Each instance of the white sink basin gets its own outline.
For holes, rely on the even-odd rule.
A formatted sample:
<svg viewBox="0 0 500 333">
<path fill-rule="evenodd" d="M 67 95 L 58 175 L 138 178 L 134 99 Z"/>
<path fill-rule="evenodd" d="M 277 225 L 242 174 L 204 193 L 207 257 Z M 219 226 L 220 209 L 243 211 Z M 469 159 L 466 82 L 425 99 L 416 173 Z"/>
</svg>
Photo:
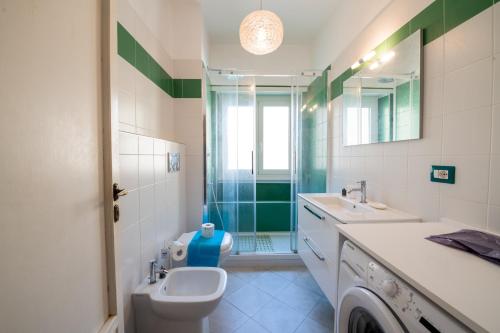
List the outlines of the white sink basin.
<svg viewBox="0 0 500 333">
<path fill-rule="evenodd" d="M 378 222 L 419 222 L 420 218 L 404 212 L 388 207 L 382 210 L 376 209 L 366 204 L 362 204 L 350 199 L 343 197 L 338 193 L 323 193 L 319 194 L 298 194 L 303 198 L 333 217 L 343 223 L 355 223 Z"/>
</svg>

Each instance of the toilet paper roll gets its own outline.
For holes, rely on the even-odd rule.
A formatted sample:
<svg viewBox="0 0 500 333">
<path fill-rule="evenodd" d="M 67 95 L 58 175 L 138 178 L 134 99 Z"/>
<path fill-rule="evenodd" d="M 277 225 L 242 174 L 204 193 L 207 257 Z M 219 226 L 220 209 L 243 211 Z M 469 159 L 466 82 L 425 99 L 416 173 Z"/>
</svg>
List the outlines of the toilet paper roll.
<svg viewBox="0 0 500 333">
<path fill-rule="evenodd" d="M 187 251 L 187 246 L 183 243 L 179 241 L 174 241 L 170 246 L 171 256 L 172 260 L 177 261 L 181 261 L 186 257 Z"/>
<path fill-rule="evenodd" d="M 202 237 L 206 238 L 210 238 L 213 237 L 215 227 L 213 223 L 204 223 L 201 228 L 202 232 Z"/>
</svg>

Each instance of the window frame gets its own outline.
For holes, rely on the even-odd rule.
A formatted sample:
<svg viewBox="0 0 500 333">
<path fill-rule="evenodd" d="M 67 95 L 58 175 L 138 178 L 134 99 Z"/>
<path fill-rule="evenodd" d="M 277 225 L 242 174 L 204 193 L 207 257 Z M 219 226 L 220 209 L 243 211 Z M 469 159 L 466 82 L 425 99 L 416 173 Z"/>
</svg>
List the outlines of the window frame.
<svg viewBox="0 0 500 333">
<path fill-rule="evenodd" d="M 256 147 L 256 165 L 257 173 L 256 175 L 258 180 L 287 180 L 290 178 L 291 168 L 291 155 L 290 151 L 291 143 L 291 139 L 290 135 L 291 129 L 291 95 L 284 93 L 282 94 L 257 94 L 256 103 Z M 287 150 L 288 148 L 288 169 L 264 169 L 263 165 L 264 149 L 263 143 L 264 139 L 263 127 L 264 125 L 264 106 L 284 106 L 288 107 L 288 133 L 287 137 L 288 143 Z"/>
</svg>

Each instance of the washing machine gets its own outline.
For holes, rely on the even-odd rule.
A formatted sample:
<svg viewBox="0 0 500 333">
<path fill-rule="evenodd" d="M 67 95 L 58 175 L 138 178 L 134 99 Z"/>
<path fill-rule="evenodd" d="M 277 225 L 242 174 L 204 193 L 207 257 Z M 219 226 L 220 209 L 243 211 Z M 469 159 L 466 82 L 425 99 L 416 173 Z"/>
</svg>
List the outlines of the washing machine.
<svg viewBox="0 0 500 333">
<path fill-rule="evenodd" d="M 401 279 L 376 261 L 361 250 L 350 241 L 345 241 L 342 247 L 339 276 L 338 296 L 339 294 L 336 329 L 337 333 L 434 333 L 438 332 L 445 333 L 468 333 L 472 332 Z"/>
</svg>

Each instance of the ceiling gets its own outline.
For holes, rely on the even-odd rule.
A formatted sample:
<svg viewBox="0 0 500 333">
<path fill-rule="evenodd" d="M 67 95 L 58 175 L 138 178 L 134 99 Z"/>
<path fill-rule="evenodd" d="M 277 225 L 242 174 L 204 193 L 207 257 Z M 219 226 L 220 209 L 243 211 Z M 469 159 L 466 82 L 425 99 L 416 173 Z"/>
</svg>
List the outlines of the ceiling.
<svg viewBox="0 0 500 333">
<path fill-rule="evenodd" d="M 285 32 L 284 37 L 284 43 L 291 44 L 298 44 L 309 43 L 314 39 L 333 12 L 335 7 L 340 0 L 263 0 L 263 9 L 270 10 L 280 16 L 283 22 Z M 201 0 L 202 9 L 205 23 L 211 43 L 239 43 L 239 26 L 244 17 L 252 11 L 259 9 L 260 0 Z"/>
</svg>

